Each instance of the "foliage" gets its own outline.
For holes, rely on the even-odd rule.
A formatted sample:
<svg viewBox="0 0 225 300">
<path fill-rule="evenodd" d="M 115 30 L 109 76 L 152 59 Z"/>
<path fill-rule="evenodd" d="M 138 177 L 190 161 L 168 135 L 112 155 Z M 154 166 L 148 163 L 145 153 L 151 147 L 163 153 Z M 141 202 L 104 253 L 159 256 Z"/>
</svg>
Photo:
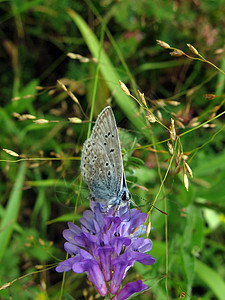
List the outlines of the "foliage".
<svg viewBox="0 0 225 300">
<path fill-rule="evenodd" d="M 54 271 L 57 263 L 64 258 L 62 230 L 67 227 L 66 221 L 73 220 L 77 222 L 88 205 L 88 190 L 81 180 L 80 169 L 80 153 L 91 124 L 103 107 L 111 103 L 119 126 L 125 170 L 129 188 L 134 200 L 149 216 L 153 228 L 150 234 L 153 244 L 151 255 L 157 260 L 153 266 L 144 266 L 137 263 L 128 273 L 126 283 L 141 278 L 150 289 L 135 297 L 139 299 L 170 299 L 174 298 L 197 299 L 223 299 L 225 291 L 224 279 L 224 193 L 225 171 L 224 130 L 224 74 L 213 66 L 225 71 L 224 48 L 224 1 L 133 1 L 61 1 L 24 0 L 1 2 L 1 98 L 0 118 L 1 132 L 1 148 L 16 152 L 1 151 L 1 155 L 0 254 L 1 263 L 0 282 L 5 288 L 0 291 L 1 299 L 33 299 L 38 297 L 57 299 L 61 296 L 73 299 L 85 299 L 97 292 L 81 275 L 67 274 L 65 280 Z M 212 64 L 196 60 L 197 56 L 187 44 L 193 45 L 204 58 Z M 119 80 L 125 83 L 132 95 L 128 97 L 120 87 Z M 169 54 L 174 48 L 187 54 L 176 57 Z M 171 48 L 160 47 L 155 40 L 160 40 L 169 44 Z M 150 203 L 167 212 L 167 216 L 152 208 Z M 146 104 L 137 89 L 144 93 Z M 67 53 L 80 54 L 75 58 Z M 171 118 L 176 122 L 174 130 Z"/>
</svg>

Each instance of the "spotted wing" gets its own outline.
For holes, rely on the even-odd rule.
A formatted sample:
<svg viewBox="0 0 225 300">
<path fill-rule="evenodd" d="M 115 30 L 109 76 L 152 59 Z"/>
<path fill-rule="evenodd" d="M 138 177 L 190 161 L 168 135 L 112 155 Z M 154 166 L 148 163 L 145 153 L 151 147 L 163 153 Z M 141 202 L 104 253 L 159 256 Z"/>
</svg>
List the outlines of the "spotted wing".
<svg viewBox="0 0 225 300">
<path fill-rule="evenodd" d="M 116 185 L 116 194 L 118 195 L 122 187 L 123 172 L 124 172 L 123 168 L 123 164 L 120 144 L 117 126 L 115 118 L 112 110 L 110 106 L 107 106 L 99 115 L 96 121 L 96 123 L 92 131 L 91 138 L 99 143 L 103 147 L 104 151 L 107 155 L 110 163 L 112 167 L 113 175 L 115 177 Z"/>
<path fill-rule="evenodd" d="M 104 146 L 95 139 L 91 136 L 84 144 L 82 152 L 81 163 L 81 170 L 84 181 L 87 183 L 91 191 L 91 196 L 92 200 L 100 202 L 105 204 L 109 204 L 117 198 L 116 185 L 117 185 L 115 173 L 115 169 L 112 165 L 106 152 Z"/>
</svg>

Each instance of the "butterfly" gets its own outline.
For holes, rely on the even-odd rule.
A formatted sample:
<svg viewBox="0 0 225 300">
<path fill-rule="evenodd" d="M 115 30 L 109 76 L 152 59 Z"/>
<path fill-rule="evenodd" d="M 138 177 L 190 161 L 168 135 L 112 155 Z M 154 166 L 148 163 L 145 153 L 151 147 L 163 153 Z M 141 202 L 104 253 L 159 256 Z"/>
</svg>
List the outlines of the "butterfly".
<svg viewBox="0 0 225 300">
<path fill-rule="evenodd" d="M 91 192 L 88 199 L 104 204 L 107 208 L 124 206 L 130 202 L 131 196 L 127 187 L 124 171 L 119 136 L 115 118 L 112 110 L 110 106 L 106 106 L 98 116 L 94 127 L 90 136 L 83 145 L 81 160 L 81 172 L 84 180 L 87 184 Z"/>
</svg>

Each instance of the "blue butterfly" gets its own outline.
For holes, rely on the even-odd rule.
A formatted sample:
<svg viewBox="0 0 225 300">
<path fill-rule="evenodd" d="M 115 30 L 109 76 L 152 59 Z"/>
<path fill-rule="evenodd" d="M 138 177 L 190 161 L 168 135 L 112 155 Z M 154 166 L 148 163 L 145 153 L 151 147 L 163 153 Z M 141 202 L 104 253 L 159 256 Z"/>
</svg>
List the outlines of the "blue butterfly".
<svg viewBox="0 0 225 300">
<path fill-rule="evenodd" d="M 91 192 L 89 196 L 90 200 L 98 202 L 107 206 L 107 208 L 116 207 L 118 208 L 130 203 L 131 196 L 127 187 L 124 171 L 120 144 L 117 126 L 113 112 L 110 106 L 107 106 L 99 115 L 96 121 L 96 123 L 88 140 L 84 143 L 81 158 L 81 172 L 84 180 L 88 185 Z"/>
</svg>

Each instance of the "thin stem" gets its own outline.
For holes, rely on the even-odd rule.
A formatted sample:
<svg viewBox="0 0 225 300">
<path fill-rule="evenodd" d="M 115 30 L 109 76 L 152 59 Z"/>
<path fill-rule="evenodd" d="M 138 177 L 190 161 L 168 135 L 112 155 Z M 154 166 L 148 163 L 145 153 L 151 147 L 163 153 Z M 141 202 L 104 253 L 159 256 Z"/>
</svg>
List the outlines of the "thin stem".
<svg viewBox="0 0 225 300">
<path fill-rule="evenodd" d="M 182 54 L 186 57 L 193 60 L 196 60 L 210 64 L 212 66 L 220 72 L 225 75 L 225 72 L 218 67 L 214 64 L 211 62 L 207 60 L 200 54 L 197 55 L 200 57 L 193 57 L 187 54 L 181 50 L 180 49 L 169 47 L 171 48 L 166 48 L 168 49 L 176 51 L 182 51 Z"/>
</svg>

